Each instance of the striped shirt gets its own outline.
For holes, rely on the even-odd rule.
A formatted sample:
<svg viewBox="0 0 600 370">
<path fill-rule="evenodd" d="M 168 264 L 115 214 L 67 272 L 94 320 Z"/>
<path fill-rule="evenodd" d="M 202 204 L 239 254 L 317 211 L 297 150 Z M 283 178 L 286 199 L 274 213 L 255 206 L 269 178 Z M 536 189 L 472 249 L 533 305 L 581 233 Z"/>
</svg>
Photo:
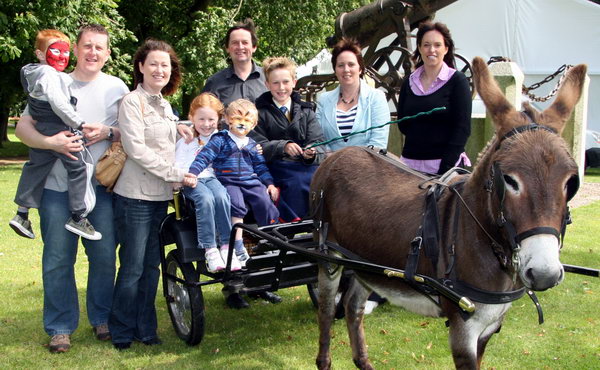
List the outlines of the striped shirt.
<svg viewBox="0 0 600 370">
<path fill-rule="evenodd" d="M 358 105 L 356 105 L 347 111 L 343 111 L 339 109 L 336 109 L 336 120 L 339 131 L 342 136 L 346 136 L 351 133 L 354 122 L 356 117 L 357 109 Z"/>
</svg>

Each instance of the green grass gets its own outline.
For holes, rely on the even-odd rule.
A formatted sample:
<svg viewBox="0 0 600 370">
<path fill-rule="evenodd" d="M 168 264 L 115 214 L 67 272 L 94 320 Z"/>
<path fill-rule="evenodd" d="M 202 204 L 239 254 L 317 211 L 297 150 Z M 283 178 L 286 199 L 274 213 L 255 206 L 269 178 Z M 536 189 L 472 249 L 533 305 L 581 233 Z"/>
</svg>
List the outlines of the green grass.
<svg viewBox="0 0 600 370">
<path fill-rule="evenodd" d="M 8 128 L 8 141 L 2 142 L 2 148 L 0 148 L 0 159 L 16 157 L 28 157 L 28 148 L 23 144 L 20 141 L 14 134 L 15 129 L 14 124 L 10 124 Z"/>
<path fill-rule="evenodd" d="M 588 182 L 599 183 L 600 181 L 600 168 L 587 168 L 585 172 L 585 181 Z"/>
<path fill-rule="evenodd" d="M 46 349 L 48 338 L 42 327 L 42 305 L 43 295 L 41 275 L 42 242 L 39 237 L 32 241 L 17 237 L 7 225 L 14 212 L 12 201 L 20 169 L 18 165 L 0 166 L 0 198 L 5 205 L 1 210 L 0 233 L 0 290 L 3 294 L 0 303 L 0 352 L 2 368 L 54 368 L 181 369 L 191 368 L 214 369 L 313 369 L 317 347 L 318 331 L 315 312 L 304 286 L 280 290 L 285 302 L 275 306 L 253 300 L 250 309 L 237 311 L 226 308 L 218 285 L 203 290 L 206 309 L 205 339 L 198 347 L 189 347 L 176 337 L 170 321 L 160 285 L 156 302 L 159 324 L 159 333 L 164 345 L 148 347 L 136 343 L 129 351 L 117 352 L 110 344 L 95 341 L 86 318 L 85 299 L 85 284 L 88 262 L 82 248 L 76 264 L 81 316 L 79 328 L 72 337 L 73 348 L 68 354 L 52 355 Z M 514 303 L 506 318 L 501 332 L 493 337 L 488 346 L 482 369 L 600 369 L 600 279 L 569 274 L 559 287 L 538 294 L 547 322 L 539 327 L 534 305 L 525 297 Z M 448 369 L 453 367 L 444 320 L 421 317 L 389 305 L 383 305 L 365 319 L 366 334 L 371 360 L 378 369 Z M 600 248 L 597 237 L 600 233 L 600 201 L 573 211 L 574 224 L 569 227 L 562 255 L 564 263 L 600 268 Z M 336 322 L 334 328 L 333 361 L 335 369 L 352 369 L 351 352 L 344 322 Z M 34 231 L 39 235 L 37 212 L 33 212 Z"/>
</svg>

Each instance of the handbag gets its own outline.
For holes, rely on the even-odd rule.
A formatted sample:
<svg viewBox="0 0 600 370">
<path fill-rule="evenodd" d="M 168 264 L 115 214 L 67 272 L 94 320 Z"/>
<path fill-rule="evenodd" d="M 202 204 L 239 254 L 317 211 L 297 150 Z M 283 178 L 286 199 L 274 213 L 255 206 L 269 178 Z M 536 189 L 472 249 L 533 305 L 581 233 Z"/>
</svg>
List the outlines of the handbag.
<svg viewBox="0 0 600 370">
<path fill-rule="evenodd" d="M 112 191 L 121 172 L 124 166 L 127 156 L 120 141 L 114 141 L 111 145 L 99 159 L 96 166 L 96 178 L 101 185 L 107 187 L 107 191 Z"/>
<path fill-rule="evenodd" d="M 120 141 L 114 141 L 111 145 L 99 159 L 96 166 L 96 178 L 101 185 L 107 187 L 107 191 L 112 192 L 113 189 L 118 179 L 126 161 L 127 156 Z M 138 95 L 140 102 L 140 107 L 143 120 L 144 112 L 144 104 L 142 98 Z"/>
</svg>

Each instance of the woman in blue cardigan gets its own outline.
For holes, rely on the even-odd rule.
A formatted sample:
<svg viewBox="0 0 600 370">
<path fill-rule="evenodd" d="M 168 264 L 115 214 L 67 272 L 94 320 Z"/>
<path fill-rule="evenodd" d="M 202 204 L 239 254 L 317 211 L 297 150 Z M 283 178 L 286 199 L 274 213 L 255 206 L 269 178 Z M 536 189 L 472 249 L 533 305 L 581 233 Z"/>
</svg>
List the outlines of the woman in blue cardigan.
<svg viewBox="0 0 600 370">
<path fill-rule="evenodd" d="M 389 106 L 384 93 L 370 86 L 362 79 L 365 69 L 360 46 L 355 40 L 343 38 L 334 47 L 332 51 L 332 64 L 339 83 L 338 87 L 331 91 L 323 93 L 318 100 L 317 105 L 316 116 L 322 128 L 325 139 L 328 140 L 389 122 L 390 118 Z M 335 151 L 347 146 L 366 146 L 371 145 L 381 148 L 386 148 L 388 143 L 389 125 L 368 132 L 352 136 L 345 140 L 339 140 L 328 144 L 328 151 Z"/>
<path fill-rule="evenodd" d="M 316 116 L 322 128 L 325 139 L 328 140 L 390 122 L 390 114 L 388 102 L 383 92 L 369 86 L 362 78 L 365 68 L 360 46 L 355 40 L 343 38 L 332 49 L 332 64 L 340 86 L 331 91 L 323 93 L 317 103 Z M 335 151 L 348 146 L 372 146 L 387 149 L 389 130 L 389 125 L 363 133 L 351 136 L 346 140 L 338 140 L 328 144 L 327 151 Z M 365 306 L 364 313 L 368 314 L 381 303 L 385 302 L 385 299 L 372 292 Z"/>
</svg>

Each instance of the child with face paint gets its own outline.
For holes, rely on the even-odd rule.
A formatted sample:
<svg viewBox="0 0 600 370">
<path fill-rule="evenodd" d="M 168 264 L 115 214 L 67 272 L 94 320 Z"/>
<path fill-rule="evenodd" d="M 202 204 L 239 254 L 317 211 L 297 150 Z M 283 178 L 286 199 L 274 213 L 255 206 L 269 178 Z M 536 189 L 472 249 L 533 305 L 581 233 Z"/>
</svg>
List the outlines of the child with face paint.
<svg viewBox="0 0 600 370">
<path fill-rule="evenodd" d="M 261 226 L 277 223 L 279 213 L 273 202 L 277 200 L 279 195 L 278 189 L 273 185 L 273 179 L 265 163 L 264 157 L 257 150 L 257 143 L 246 135 L 257 125 L 258 112 L 253 103 L 244 99 L 239 99 L 229 103 L 224 116 L 230 130 L 223 130 L 214 134 L 210 140 L 198 154 L 189 168 L 190 173 L 198 175 L 212 163 L 216 177 L 225 188 L 230 196 L 232 223 L 241 222 L 248 211 L 247 205 L 251 208 L 257 223 Z M 243 244 L 241 229 L 238 229 L 234 246 L 236 255 L 243 266 L 249 257 Z"/>
<path fill-rule="evenodd" d="M 63 131 L 69 131 L 74 135 L 80 135 L 81 127 L 85 122 L 75 110 L 76 100 L 70 94 L 71 77 L 62 71 L 68 66 L 70 51 L 70 41 L 66 35 L 56 30 L 42 30 L 37 33 L 35 45 L 35 54 L 40 62 L 25 65 L 21 70 L 21 81 L 27 96 L 27 108 L 31 116 L 36 122 L 35 129 L 45 136 L 52 136 Z M 94 228 L 85 216 L 94 208 L 96 198 L 91 181 L 93 173 L 93 163 L 86 149 L 81 152 L 73 153 L 78 159 L 73 159 L 64 154 L 49 150 L 29 148 L 29 160 L 24 166 L 19 183 L 15 200 L 18 206 L 17 215 L 8 223 L 18 235 L 34 239 L 34 235 L 28 215 L 29 208 L 39 208 L 46 179 L 57 159 L 61 161 L 67 172 L 70 216 L 65 214 L 66 229 L 82 237 L 92 240 L 99 240 L 102 236 Z"/>
</svg>

